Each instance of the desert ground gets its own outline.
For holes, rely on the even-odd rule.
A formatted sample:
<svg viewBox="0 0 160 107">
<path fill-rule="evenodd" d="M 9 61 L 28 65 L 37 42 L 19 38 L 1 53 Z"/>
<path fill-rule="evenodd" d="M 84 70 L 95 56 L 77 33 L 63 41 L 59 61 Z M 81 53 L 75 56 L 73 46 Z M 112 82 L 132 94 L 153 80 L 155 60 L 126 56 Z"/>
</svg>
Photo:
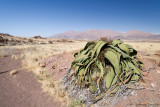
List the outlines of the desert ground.
<svg viewBox="0 0 160 107">
<path fill-rule="evenodd" d="M 1 89 L 0 96 L 0 107 L 56 107 L 65 106 L 63 107 L 70 106 L 86 106 L 79 102 L 69 98 L 65 92 L 61 88 L 61 83 L 59 82 L 66 74 L 71 65 L 71 62 L 74 60 L 73 53 L 83 48 L 88 41 L 78 40 L 57 39 L 27 38 L 20 38 L 14 39 L 14 37 L 9 37 L 8 39 L 13 38 L 9 41 L 9 45 L 1 44 L 0 49 L 0 91 Z M 135 48 L 138 52 L 137 58 L 141 60 L 144 64 L 143 73 L 144 77 L 144 81 L 139 84 L 145 88 L 143 88 L 138 90 L 131 95 L 127 96 L 119 101 L 115 104 L 110 106 L 120 107 L 120 106 L 124 107 L 128 106 L 128 107 L 132 106 L 143 107 L 147 106 L 151 107 L 153 106 L 157 107 L 160 106 L 160 80 L 159 82 L 160 74 L 160 42 L 156 41 L 148 41 L 143 42 L 129 41 L 125 41 L 126 44 L 129 44 Z M 95 105 L 91 105 L 92 107 L 97 106 Z"/>
</svg>

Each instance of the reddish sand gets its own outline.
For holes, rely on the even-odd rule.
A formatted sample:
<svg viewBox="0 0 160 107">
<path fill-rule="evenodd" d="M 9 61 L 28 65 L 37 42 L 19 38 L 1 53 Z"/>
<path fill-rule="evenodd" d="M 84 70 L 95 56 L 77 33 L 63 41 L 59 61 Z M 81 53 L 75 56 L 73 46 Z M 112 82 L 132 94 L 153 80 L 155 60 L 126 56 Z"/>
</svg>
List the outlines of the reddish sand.
<svg viewBox="0 0 160 107">
<path fill-rule="evenodd" d="M 60 102 L 56 101 L 55 103 L 53 99 L 54 98 L 52 98 L 44 93 L 41 88 L 41 84 L 37 82 L 36 78 L 34 77 L 33 73 L 25 71 L 18 71 L 18 73 L 14 76 L 10 76 L 10 71 L 14 69 L 17 69 L 21 67 L 21 65 L 20 61 L 13 61 L 9 55 L 8 57 L 0 58 L 0 107 L 52 107 L 58 107 L 60 106 Z M 116 105 L 114 105 L 118 107 L 123 106 L 142 106 L 140 107 L 149 106 L 156 106 L 156 107 L 160 106 L 160 80 L 159 82 L 160 74 L 156 71 L 160 70 L 160 66 L 156 66 L 155 69 L 151 69 L 149 73 L 144 73 L 145 75 L 144 77 L 145 83 L 140 84 L 146 88 L 153 89 L 153 91 L 144 89 L 143 90 L 139 90 L 137 94 L 132 95 L 128 96 L 124 101 L 124 99 Z M 71 65 L 71 62 L 74 60 L 73 53 L 62 53 L 64 54 L 55 55 L 47 58 L 42 62 L 46 65 L 45 67 L 51 75 L 53 75 L 56 80 L 63 78 L 66 74 Z M 139 59 L 144 62 L 144 70 L 148 70 L 148 69 L 153 67 L 156 64 L 160 62 L 155 62 L 154 60 L 147 58 L 143 58 L 143 57 Z M 157 59 L 160 58 L 157 54 Z M 142 53 L 139 54 L 143 54 L 143 51 Z"/>
<path fill-rule="evenodd" d="M 0 107 L 57 107 L 61 106 L 60 102 L 54 102 L 54 99 L 52 98 L 48 95 L 43 92 L 41 88 L 41 85 L 34 76 L 32 72 L 30 72 L 23 70 L 18 70 L 18 73 L 12 76 L 10 75 L 10 71 L 16 69 L 21 68 L 21 63 L 19 59 L 19 61 L 15 61 L 11 59 L 11 56 L 7 56 L 7 57 L 0 58 Z"/>
</svg>

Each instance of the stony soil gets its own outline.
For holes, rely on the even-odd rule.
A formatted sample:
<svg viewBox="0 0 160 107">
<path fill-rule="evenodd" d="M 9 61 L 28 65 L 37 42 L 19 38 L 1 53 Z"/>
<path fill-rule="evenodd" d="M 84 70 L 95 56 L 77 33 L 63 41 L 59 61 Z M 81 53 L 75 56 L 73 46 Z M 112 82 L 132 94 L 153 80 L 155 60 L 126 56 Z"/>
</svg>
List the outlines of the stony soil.
<svg viewBox="0 0 160 107">
<path fill-rule="evenodd" d="M 114 105 L 115 107 L 134 106 L 142 107 L 147 106 L 156 106 L 156 107 L 160 106 L 160 80 L 159 82 L 160 74 L 160 66 L 158 66 L 158 65 L 160 61 L 152 59 L 152 58 L 149 57 L 153 57 L 157 59 L 160 59 L 160 56 L 155 54 L 156 55 L 153 55 L 145 56 L 145 52 L 141 51 L 140 50 L 138 57 L 144 64 L 143 74 L 144 76 L 144 82 L 140 82 L 140 86 L 144 87 L 146 89 L 142 89 L 137 91 L 131 95 L 125 97 L 116 104 Z M 43 62 L 45 65 L 45 67 L 51 75 L 53 75 L 56 80 L 58 80 L 64 77 L 69 69 L 71 65 L 71 62 L 74 60 L 73 53 L 65 53 L 61 54 L 55 55 L 45 59 Z M 150 72 L 145 72 L 148 71 Z"/>
</svg>

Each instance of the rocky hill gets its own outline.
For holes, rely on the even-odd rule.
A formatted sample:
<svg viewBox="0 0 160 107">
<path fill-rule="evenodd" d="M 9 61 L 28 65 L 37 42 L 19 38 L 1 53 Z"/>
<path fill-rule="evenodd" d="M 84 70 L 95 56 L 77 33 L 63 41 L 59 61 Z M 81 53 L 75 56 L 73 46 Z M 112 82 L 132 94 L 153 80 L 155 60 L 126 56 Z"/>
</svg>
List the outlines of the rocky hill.
<svg viewBox="0 0 160 107">
<path fill-rule="evenodd" d="M 112 39 L 116 39 L 131 40 L 160 40 L 160 34 L 158 35 L 153 34 L 148 32 L 142 32 L 137 30 L 129 31 L 125 33 L 118 32 L 111 30 L 96 30 L 90 29 L 92 30 L 82 31 L 70 31 L 58 34 L 53 35 L 51 38 L 58 38 L 73 39 L 78 39 L 93 40 L 103 37 L 108 37 Z"/>
</svg>

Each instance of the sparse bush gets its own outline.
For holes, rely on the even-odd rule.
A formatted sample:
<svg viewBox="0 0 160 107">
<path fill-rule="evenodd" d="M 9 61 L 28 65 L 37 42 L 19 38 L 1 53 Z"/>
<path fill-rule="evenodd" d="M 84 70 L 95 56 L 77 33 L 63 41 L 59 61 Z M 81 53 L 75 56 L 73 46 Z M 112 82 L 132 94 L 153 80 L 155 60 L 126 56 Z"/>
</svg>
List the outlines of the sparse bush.
<svg viewBox="0 0 160 107">
<path fill-rule="evenodd" d="M 49 44 L 53 44 L 53 41 L 49 40 L 48 42 Z"/>
<path fill-rule="evenodd" d="M 17 44 L 19 45 L 23 45 L 25 43 L 22 42 L 20 43 Z"/>
<path fill-rule="evenodd" d="M 36 44 L 35 40 L 34 42 L 28 44 L 35 45 Z"/>
<path fill-rule="evenodd" d="M 8 44 L 12 46 L 12 45 L 16 45 L 18 43 L 14 42 L 9 42 Z"/>
<path fill-rule="evenodd" d="M 4 44 L 2 43 L 0 43 L 0 46 L 4 46 Z"/>
<path fill-rule="evenodd" d="M 74 42 L 72 40 L 68 40 L 68 42 Z"/>
<path fill-rule="evenodd" d="M 7 44 L 8 40 L 9 39 L 6 39 L 1 36 L 0 37 L 0 43 Z"/>
<path fill-rule="evenodd" d="M 33 43 L 33 39 L 28 39 L 28 42 Z"/>
<path fill-rule="evenodd" d="M 45 42 L 41 42 L 40 44 L 47 44 Z"/>
<path fill-rule="evenodd" d="M 64 42 L 62 43 L 69 42 L 73 42 L 73 41 L 66 39 L 59 39 L 61 40 L 57 40 L 57 42 Z"/>
<path fill-rule="evenodd" d="M 62 42 L 68 42 L 68 40 L 66 39 L 62 39 Z"/>
</svg>

